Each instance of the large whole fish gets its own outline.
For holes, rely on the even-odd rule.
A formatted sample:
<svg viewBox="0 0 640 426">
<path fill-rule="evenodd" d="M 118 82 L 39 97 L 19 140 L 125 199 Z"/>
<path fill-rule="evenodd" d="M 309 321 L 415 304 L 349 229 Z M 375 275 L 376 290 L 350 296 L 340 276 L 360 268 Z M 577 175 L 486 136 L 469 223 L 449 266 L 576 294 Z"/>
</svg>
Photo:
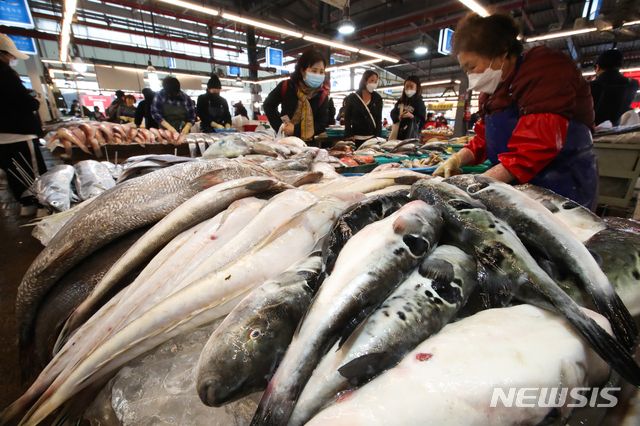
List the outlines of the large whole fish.
<svg viewBox="0 0 640 426">
<path fill-rule="evenodd" d="M 198 192 L 227 180 L 253 175 L 261 175 L 254 168 L 236 160 L 216 160 L 185 163 L 167 168 L 115 187 L 103 193 L 93 202 L 72 218 L 56 235 L 34 261 L 26 273 L 18 289 L 16 305 L 16 314 L 19 324 L 19 337 L 23 366 L 28 363 L 28 348 L 32 343 L 34 319 L 40 302 L 46 293 L 61 276 L 81 260 L 101 246 L 134 229 L 160 220 L 178 206 Z"/>
<path fill-rule="evenodd" d="M 269 280 L 246 296 L 225 319 L 210 337 L 200 356 L 196 373 L 198 393 L 203 403 L 210 406 L 220 406 L 265 389 L 290 343 L 297 325 L 309 306 L 322 266 L 321 252 L 317 252 L 299 262 L 283 273 Z"/>
<path fill-rule="evenodd" d="M 443 181 L 452 184 L 464 190 L 474 198 L 479 200 L 497 217 L 505 221 L 516 233 L 519 238 L 529 249 L 551 261 L 576 279 L 579 284 L 589 293 L 598 311 L 608 319 L 614 331 L 615 336 L 629 349 L 633 347 L 638 337 L 638 331 L 632 318 L 605 275 L 583 244 L 548 210 L 539 203 L 511 186 L 486 176 L 478 176 L 466 174 L 452 177 Z"/>
<path fill-rule="evenodd" d="M 331 275 L 325 280 L 301 324 L 283 360 L 264 393 L 252 423 L 256 425 L 283 425 L 288 421 L 299 395 L 318 362 L 342 335 L 349 324 L 358 324 L 359 316 L 376 308 L 406 276 L 420 259 L 437 244 L 442 227 L 442 221 L 435 209 L 420 201 L 409 203 L 387 218 L 369 225 L 349 240 L 341 252 Z"/>
<path fill-rule="evenodd" d="M 127 251 L 113 266 L 94 289 L 81 310 L 77 309 L 68 320 L 60 336 L 60 341 L 65 343 L 67 335 L 85 321 L 89 315 L 87 308 L 100 301 L 109 290 L 134 269 L 138 267 L 169 241 L 185 230 L 225 210 L 233 201 L 247 197 L 251 197 L 269 191 L 279 191 L 290 187 L 280 181 L 265 177 L 247 177 L 226 182 L 204 190 L 179 206 L 154 226 Z"/>
<path fill-rule="evenodd" d="M 448 325 L 438 334 L 425 341 L 405 357 L 401 363 L 359 389 L 339 396 L 331 406 L 321 412 L 309 422 L 308 426 L 367 426 L 400 425 L 441 426 L 510 426 L 546 424 L 547 414 L 559 409 L 561 418 L 566 420 L 572 409 L 566 406 L 575 402 L 569 394 L 574 388 L 597 386 L 604 383 L 611 371 L 562 317 L 540 308 L 525 304 L 508 308 L 487 310 Z M 511 388 L 518 392 L 524 388 L 530 388 L 526 406 L 507 405 L 499 397 L 494 408 L 490 405 L 497 389 L 508 395 Z M 607 319 L 589 310 L 587 314 L 604 328 L 608 328 Z M 554 408 L 555 398 L 560 396 L 562 388 L 569 388 L 558 409 Z M 543 403 L 538 402 L 544 392 Z"/>
<path fill-rule="evenodd" d="M 110 171 L 103 163 L 92 160 L 86 160 L 78 163 L 74 166 L 76 172 L 74 180 L 76 191 L 81 200 L 85 200 L 94 197 L 115 186 L 116 183 Z"/>
<path fill-rule="evenodd" d="M 367 318 L 342 345 L 336 344 L 324 357 L 303 390 L 288 425 L 302 425 L 308 421 L 340 392 L 359 386 L 396 365 L 419 344 L 439 331 L 454 318 L 476 285 L 476 267 L 474 259 L 457 248 L 445 245 L 437 247 L 405 281 L 400 284 L 378 309 Z"/>
<path fill-rule="evenodd" d="M 74 166 L 66 165 L 56 165 L 40 176 L 36 180 L 32 186 L 31 189 L 40 204 L 51 207 L 55 210 L 60 211 L 64 211 L 69 209 L 73 192 L 71 186 L 75 172 Z"/>
<path fill-rule="evenodd" d="M 491 306 L 506 305 L 513 296 L 525 302 L 565 315 L 567 319 L 603 359 L 626 380 L 635 385 L 640 385 L 640 369 L 627 350 L 584 313 L 580 308 L 534 260 L 509 226 L 486 210 L 482 204 L 472 198 L 465 192 L 450 184 L 431 180 L 416 183 L 412 188 L 411 197 L 437 206 L 446 222 L 446 238 L 460 247 L 466 252 L 475 252 L 479 265 L 480 286 L 484 290 L 486 299 L 491 301 Z"/>
<path fill-rule="evenodd" d="M 327 233 L 336 217 L 349 205 L 362 199 L 362 195 L 342 195 L 342 199 L 328 197 L 303 210 L 280 227 L 262 244 L 223 269 L 192 283 L 164 300 L 127 325 L 77 362 L 72 365 L 56 379 L 23 419 L 23 425 L 36 425 L 68 399 L 88 385 L 113 371 L 137 356 L 175 336 L 227 314 L 253 289 L 309 255 Z"/>
</svg>

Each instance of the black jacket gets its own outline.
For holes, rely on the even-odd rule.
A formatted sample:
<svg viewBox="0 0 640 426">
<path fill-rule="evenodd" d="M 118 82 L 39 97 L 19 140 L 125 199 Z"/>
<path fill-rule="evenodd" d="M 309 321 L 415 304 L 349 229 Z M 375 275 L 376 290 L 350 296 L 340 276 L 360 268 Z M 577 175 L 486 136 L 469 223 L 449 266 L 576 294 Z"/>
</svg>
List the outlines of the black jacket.
<svg viewBox="0 0 640 426">
<path fill-rule="evenodd" d="M 410 134 L 401 134 L 399 131 L 398 139 L 403 139 L 416 138 L 420 136 L 420 132 L 424 127 L 426 120 L 426 108 L 422 96 L 414 96 L 414 99 L 404 108 L 403 112 L 411 112 L 414 116 L 413 122 L 415 125 L 409 127 L 415 130 Z M 390 115 L 394 124 L 399 122 L 399 109 L 400 101 L 398 101 L 390 113 Z M 400 126 L 402 129 L 405 124 L 412 124 L 408 122 L 412 119 L 404 118 Z M 417 134 L 415 131 L 417 126 Z"/>
<path fill-rule="evenodd" d="M 114 123 L 120 123 L 120 118 L 118 114 L 121 105 L 126 105 L 126 101 L 124 99 L 120 99 L 116 98 L 108 107 L 105 112 L 108 117 L 107 121 Z"/>
<path fill-rule="evenodd" d="M 372 92 L 368 108 L 358 97 L 359 95 L 362 99 L 362 90 L 357 90 L 355 94 L 350 94 L 347 98 L 345 106 L 345 136 L 348 138 L 354 136 L 367 136 L 372 135 L 377 137 L 381 135 L 382 125 L 381 126 L 382 116 L 382 97 L 376 92 Z M 373 116 L 374 122 L 372 122 L 371 116 Z"/>
<path fill-rule="evenodd" d="M 291 79 L 287 80 L 287 87 L 284 100 L 282 94 L 282 89 L 285 81 L 279 83 L 275 89 L 268 95 L 264 102 L 263 107 L 272 128 L 277 132 L 280 128 L 282 121 L 281 117 L 286 116 L 291 120 L 298 106 L 298 99 L 296 85 Z M 317 136 L 325 131 L 330 121 L 330 108 L 327 95 L 321 104 L 320 101 L 323 96 L 319 90 L 309 101 L 312 111 L 314 119 L 314 135 Z M 301 126 L 299 124 L 294 126 L 294 136 L 301 137 Z M 278 111 L 278 105 L 282 105 L 280 111 Z"/>
<path fill-rule="evenodd" d="M 635 97 L 639 84 L 637 80 L 625 77 L 617 70 L 606 70 L 590 83 L 594 106 L 595 114 L 595 124 L 598 125 L 607 120 L 610 120 L 614 126 L 618 125 L 622 114 L 631 109 L 630 105 Z"/>
<path fill-rule="evenodd" d="M 213 121 L 221 125 L 231 124 L 231 117 L 227 100 L 218 94 L 212 94 L 208 92 L 199 96 L 197 102 L 197 111 L 200 118 L 202 131 L 208 133 L 215 132 L 215 129 L 211 127 L 211 122 Z M 209 107 L 216 109 L 216 115 L 214 116 L 209 112 Z"/>
<path fill-rule="evenodd" d="M 151 113 L 151 105 L 153 98 L 149 100 L 145 99 L 140 101 L 136 109 L 134 122 L 138 128 L 141 124 L 144 117 L 145 125 L 145 129 L 155 128 L 159 127 L 157 122 L 152 118 Z"/>
<path fill-rule="evenodd" d="M 0 133 L 25 134 L 25 135 L 34 134 L 40 137 L 44 136 L 42 126 L 37 114 L 40 104 L 38 100 L 31 96 L 27 88 L 25 88 L 17 73 L 10 67 L 2 62 L 0 62 L 0 107 Z"/>
</svg>

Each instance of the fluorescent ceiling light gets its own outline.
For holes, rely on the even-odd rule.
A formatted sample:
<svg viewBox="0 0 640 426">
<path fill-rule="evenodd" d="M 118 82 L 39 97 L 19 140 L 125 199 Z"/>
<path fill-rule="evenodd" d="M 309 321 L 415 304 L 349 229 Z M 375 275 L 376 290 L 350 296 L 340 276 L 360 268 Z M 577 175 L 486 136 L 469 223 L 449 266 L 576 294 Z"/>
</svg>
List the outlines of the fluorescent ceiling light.
<svg viewBox="0 0 640 426">
<path fill-rule="evenodd" d="M 362 49 L 361 48 L 358 52 L 365 55 L 374 57 L 378 58 L 391 62 L 395 63 L 399 62 L 399 59 L 389 56 L 384 55 L 374 52 Z"/>
<path fill-rule="evenodd" d="M 489 16 L 489 14 L 486 9 L 479 4 L 473 0 L 459 0 L 459 1 L 473 11 L 477 13 L 481 16 L 484 17 Z"/>
<path fill-rule="evenodd" d="M 627 26 L 640 25 L 640 21 L 630 21 L 632 22 L 627 22 L 623 24 L 623 26 Z"/>
<path fill-rule="evenodd" d="M 176 6 L 183 7 L 187 9 L 195 10 L 200 12 L 214 16 L 216 16 L 220 13 L 216 10 L 212 9 L 179 0 L 158 0 L 161 2 Z"/>
<path fill-rule="evenodd" d="M 546 35 L 528 38 L 524 41 L 527 43 L 552 39 L 557 38 L 566 37 L 592 32 L 597 30 L 597 28 L 584 28 L 584 29 L 565 31 L 556 32 Z"/>
<path fill-rule="evenodd" d="M 280 81 L 289 79 L 289 76 L 285 77 L 272 78 L 263 80 L 251 81 L 251 83 L 255 84 L 259 84 L 263 83 Z"/>
<path fill-rule="evenodd" d="M 346 63 L 331 66 L 325 69 L 325 71 L 329 72 L 339 70 L 337 69 L 342 69 L 351 68 L 356 66 L 360 66 L 374 63 L 382 61 L 382 59 L 374 59 L 370 60 L 362 61 L 358 62 Z"/>
<path fill-rule="evenodd" d="M 295 37 L 301 37 L 304 35 L 299 32 L 293 31 L 265 23 L 227 13 L 223 13 L 222 17 L 229 20 L 235 21 L 254 26 L 255 27 L 264 29 L 272 31 L 278 33 L 286 34 Z"/>
<path fill-rule="evenodd" d="M 447 83 L 455 84 L 459 84 L 460 82 L 461 81 L 457 80 L 453 82 L 450 80 L 441 80 L 437 81 L 430 81 L 422 83 L 421 82 L 421 86 L 427 86 L 443 84 L 449 84 Z"/>
<path fill-rule="evenodd" d="M 348 90 L 350 91 L 341 91 L 333 92 L 332 95 L 345 95 L 353 93 L 355 93 L 355 91 Z"/>
<path fill-rule="evenodd" d="M 358 52 L 361 50 L 360 49 L 350 46 L 324 39 L 314 37 L 305 35 L 303 38 L 306 40 L 338 48 L 354 52 Z"/>
</svg>

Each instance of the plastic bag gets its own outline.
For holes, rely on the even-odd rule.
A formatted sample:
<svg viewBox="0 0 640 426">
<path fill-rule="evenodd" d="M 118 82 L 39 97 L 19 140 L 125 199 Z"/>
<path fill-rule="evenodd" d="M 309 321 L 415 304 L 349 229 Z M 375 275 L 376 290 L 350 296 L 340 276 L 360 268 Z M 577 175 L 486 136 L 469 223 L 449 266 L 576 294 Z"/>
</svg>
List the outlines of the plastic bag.
<svg viewBox="0 0 640 426">
<path fill-rule="evenodd" d="M 286 123 L 283 122 L 280 127 L 278 131 L 274 140 L 277 142 L 285 138 L 286 136 L 284 133 L 284 127 Z"/>
</svg>

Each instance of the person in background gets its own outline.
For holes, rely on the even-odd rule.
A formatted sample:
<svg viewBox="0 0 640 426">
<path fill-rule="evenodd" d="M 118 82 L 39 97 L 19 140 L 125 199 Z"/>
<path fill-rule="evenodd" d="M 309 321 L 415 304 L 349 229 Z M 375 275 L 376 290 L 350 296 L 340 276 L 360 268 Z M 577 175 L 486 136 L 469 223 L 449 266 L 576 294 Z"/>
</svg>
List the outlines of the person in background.
<svg viewBox="0 0 640 426">
<path fill-rule="evenodd" d="M 399 123 L 396 139 L 401 140 L 416 138 L 420 138 L 420 132 L 424 127 L 426 119 L 426 108 L 421 93 L 421 82 L 417 76 L 410 76 L 405 80 L 403 92 L 399 100 L 395 105 L 390 114 L 394 124 Z"/>
<path fill-rule="evenodd" d="M 115 93 L 116 98 L 108 107 L 105 112 L 107 116 L 107 121 L 114 123 L 120 123 L 120 118 L 118 114 L 118 111 L 121 105 L 127 105 L 124 99 L 125 93 L 119 89 Z"/>
<path fill-rule="evenodd" d="M 181 132 L 187 135 L 195 122 L 197 117 L 194 102 L 185 93 L 180 90 L 180 83 L 178 79 L 169 75 L 163 81 L 163 89 L 157 93 L 152 103 L 151 110 L 152 117 L 159 125 L 168 130 L 177 132 L 182 128 Z"/>
<path fill-rule="evenodd" d="M 329 97 L 329 117 L 330 117 L 329 121 L 329 125 L 334 125 L 336 121 L 335 119 L 336 111 L 335 105 L 334 101 L 332 97 Z"/>
<path fill-rule="evenodd" d="M 470 120 L 467 122 L 468 130 L 473 130 L 474 127 L 479 118 L 477 111 L 474 111 L 470 116 Z"/>
<path fill-rule="evenodd" d="M 140 101 L 136 109 L 136 114 L 134 120 L 135 125 L 139 128 L 142 124 L 143 118 L 144 120 L 146 129 L 154 128 L 158 128 L 157 122 L 152 118 L 151 113 L 151 105 L 156 94 L 152 89 L 148 88 L 144 88 L 142 92 L 144 99 Z"/>
<path fill-rule="evenodd" d="M 204 133 L 214 133 L 218 130 L 225 129 L 229 129 L 231 125 L 231 116 L 227 100 L 220 95 L 221 89 L 221 84 L 219 78 L 214 75 L 209 79 L 207 86 L 207 92 L 199 96 L 197 102 L 197 111 L 201 121 L 201 128 Z"/>
<path fill-rule="evenodd" d="M 124 99 L 125 99 L 125 104 L 120 106 L 118 113 L 122 124 L 132 122 L 134 122 L 136 113 L 136 107 L 134 106 L 136 101 L 135 97 L 132 95 L 126 95 Z"/>
<path fill-rule="evenodd" d="M 378 74 L 371 70 L 366 70 L 362 77 L 357 90 L 353 93 L 346 97 L 346 102 L 344 110 L 345 116 L 345 138 L 355 141 L 357 148 L 365 141 L 374 137 L 381 136 L 382 126 L 382 97 L 375 91 L 378 84 Z"/>
<path fill-rule="evenodd" d="M 82 114 L 81 114 L 80 110 L 79 101 L 76 99 L 72 101 L 72 105 L 70 109 L 69 114 L 70 116 L 81 117 Z"/>
<path fill-rule="evenodd" d="M 444 113 L 440 113 L 438 117 L 435 119 L 436 125 L 436 127 L 440 127 L 447 126 L 448 124 L 448 120 L 444 117 Z"/>
<path fill-rule="evenodd" d="M 0 167 L 6 172 L 8 184 L 16 200 L 21 203 L 20 216 L 28 216 L 45 214 L 44 209 L 39 212 L 35 197 L 29 196 L 23 198 L 23 194 L 28 188 L 23 179 L 18 178 L 21 174 L 14 162 L 18 163 L 21 169 L 29 175 L 31 179 L 35 179 L 34 170 L 41 174 L 46 172 L 46 166 L 40 150 L 38 138 L 44 136 L 42 125 L 36 113 L 39 109 L 40 102 L 30 94 L 23 84 L 19 76 L 12 68 L 17 65 L 19 59 L 26 60 L 28 56 L 19 51 L 12 40 L 4 34 L 0 34 L 0 94 Z"/>
<path fill-rule="evenodd" d="M 298 60 L 294 71 L 289 79 L 281 82 L 268 96 L 264 102 L 264 109 L 271 126 L 274 130 L 278 131 L 284 122 L 283 129 L 285 136 L 296 136 L 307 142 L 312 141 L 314 136 L 323 133 L 331 119 L 329 115 L 329 104 L 328 100 L 329 86 L 326 81 L 325 68 L 328 62 L 321 53 L 314 49 L 310 49 L 303 53 Z M 281 104 L 281 112 L 277 111 Z"/>
<path fill-rule="evenodd" d="M 591 92 L 593 99 L 595 114 L 595 123 L 598 125 L 608 120 L 615 126 L 620 125 L 620 117 L 629 110 L 638 90 L 639 84 L 638 80 L 631 78 L 624 77 L 620 72 L 623 62 L 623 53 L 616 49 L 611 49 L 600 54 L 597 58 L 594 63 L 596 78 L 590 82 Z"/>
<path fill-rule="evenodd" d="M 434 114 L 433 112 L 428 112 L 426 118 L 425 126 L 424 127 L 425 129 L 429 127 L 436 127 L 436 120 L 433 118 Z"/>
<path fill-rule="evenodd" d="M 384 127 L 388 126 L 388 122 L 387 118 L 384 118 L 382 124 L 383 128 Z"/>
<path fill-rule="evenodd" d="M 434 175 L 449 176 L 462 166 L 482 164 L 488 159 L 493 166 L 483 174 L 507 183 L 520 184 L 529 183 L 549 189 L 588 208 L 595 208 L 598 194 L 598 173 L 591 132 L 594 126 L 593 102 L 588 84 L 572 60 L 562 52 L 543 46 L 537 46 L 523 53 L 523 43 L 518 39 L 519 27 L 510 15 L 497 13 L 484 17 L 469 12 L 458 24 L 452 39 L 452 51 L 469 77 L 469 89 L 479 92 L 479 120 L 475 126 L 476 135 L 465 147 L 453 155 L 435 171 Z"/>
<path fill-rule="evenodd" d="M 234 109 L 234 117 L 237 116 L 241 116 L 246 118 L 249 119 L 247 110 L 242 103 L 242 101 L 239 101 L 239 102 L 233 105 Z"/>
<path fill-rule="evenodd" d="M 338 120 L 340 125 L 344 125 L 345 123 L 345 107 L 347 99 L 346 96 L 343 100 L 342 105 L 338 113 Z"/>
<path fill-rule="evenodd" d="M 94 106 L 94 110 L 93 115 L 96 120 L 97 121 L 102 122 L 106 120 L 106 119 L 105 115 L 101 112 L 98 106 Z"/>
</svg>

